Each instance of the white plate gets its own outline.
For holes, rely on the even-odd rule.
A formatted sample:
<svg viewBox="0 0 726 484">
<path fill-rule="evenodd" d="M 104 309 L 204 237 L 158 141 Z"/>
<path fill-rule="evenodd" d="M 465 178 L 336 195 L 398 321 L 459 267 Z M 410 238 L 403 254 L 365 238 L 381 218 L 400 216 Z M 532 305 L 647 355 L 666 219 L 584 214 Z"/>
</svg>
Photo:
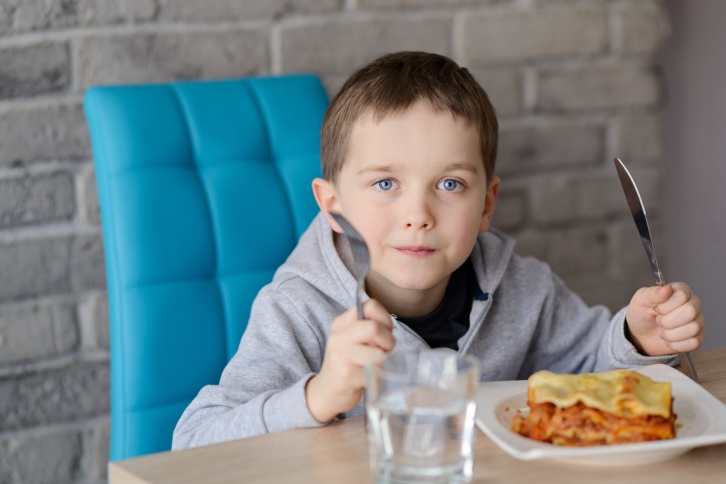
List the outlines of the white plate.
<svg viewBox="0 0 726 484">
<path fill-rule="evenodd" d="M 658 364 L 633 369 L 657 381 L 671 381 L 674 410 L 677 415 L 675 439 L 648 442 L 588 447 L 565 447 L 536 441 L 517 434 L 511 430 L 511 419 L 519 409 L 528 411 L 527 402 L 527 381 L 513 381 L 480 383 L 477 398 L 477 413 L 476 422 L 483 432 L 509 454 L 522 460 L 551 459 L 564 462 L 588 465 L 633 465 L 659 462 L 673 458 L 696 447 L 726 442 L 726 406 L 702 387 L 678 371 L 666 365 Z"/>
</svg>

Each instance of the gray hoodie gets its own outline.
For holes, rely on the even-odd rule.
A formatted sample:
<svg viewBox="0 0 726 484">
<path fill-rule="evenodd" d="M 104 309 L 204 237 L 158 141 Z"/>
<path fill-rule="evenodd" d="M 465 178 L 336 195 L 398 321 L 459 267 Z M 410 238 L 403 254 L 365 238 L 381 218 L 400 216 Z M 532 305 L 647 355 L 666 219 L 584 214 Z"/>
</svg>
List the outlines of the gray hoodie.
<svg viewBox="0 0 726 484">
<path fill-rule="evenodd" d="M 306 405 L 305 386 L 308 380 L 320 371 L 332 320 L 355 304 L 356 282 L 352 273 L 352 257 L 346 241 L 333 232 L 323 216 L 318 214 L 286 262 L 278 269 L 271 283 L 262 289 L 253 303 L 249 323 L 236 354 L 223 371 L 219 385 L 206 385 L 184 412 L 174 431 L 172 449 L 186 448 L 293 428 L 323 426 L 310 413 Z M 479 236 L 470 257 L 478 282 L 470 316 L 470 328 L 459 341 L 459 353 L 473 355 L 481 360 L 481 381 L 525 379 L 535 371 L 546 369 L 556 372 L 579 373 L 657 363 L 673 363 L 673 356 L 651 357 L 640 355 L 624 334 L 625 307 L 612 317 L 604 306 L 589 307 L 556 276 L 544 262 L 513 254 L 514 241 L 494 228 Z M 394 318 L 395 351 L 428 349 L 428 345 L 412 330 Z M 355 408 L 339 417 L 362 415 L 363 405 L 360 401 Z"/>
</svg>

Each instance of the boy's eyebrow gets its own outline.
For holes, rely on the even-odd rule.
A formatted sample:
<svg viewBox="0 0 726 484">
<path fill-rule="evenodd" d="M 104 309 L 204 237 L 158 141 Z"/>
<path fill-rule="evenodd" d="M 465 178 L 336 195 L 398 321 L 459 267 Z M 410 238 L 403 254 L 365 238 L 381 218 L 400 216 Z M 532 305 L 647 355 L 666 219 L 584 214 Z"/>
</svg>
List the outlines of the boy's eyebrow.
<svg viewBox="0 0 726 484">
<path fill-rule="evenodd" d="M 475 174 L 479 174 L 479 170 L 477 169 L 477 165 L 465 162 L 458 162 L 449 164 L 445 167 L 444 171 L 448 171 L 463 170 L 471 172 Z"/>
<path fill-rule="evenodd" d="M 394 165 L 382 165 L 364 166 L 357 174 L 362 174 L 366 172 L 393 172 L 395 168 Z"/>
<path fill-rule="evenodd" d="M 464 162 L 455 162 L 449 164 L 444 167 L 443 171 L 447 172 L 449 171 L 464 170 L 476 174 L 480 173 L 475 164 Z M 396 167 L 394 164 L 388 164 L 386 165 L 376 165 L 363 167 L 358 173 L 359 175 L 368 172 L 380 172 L 389 173 L 395 171 Z"/>
</svg>

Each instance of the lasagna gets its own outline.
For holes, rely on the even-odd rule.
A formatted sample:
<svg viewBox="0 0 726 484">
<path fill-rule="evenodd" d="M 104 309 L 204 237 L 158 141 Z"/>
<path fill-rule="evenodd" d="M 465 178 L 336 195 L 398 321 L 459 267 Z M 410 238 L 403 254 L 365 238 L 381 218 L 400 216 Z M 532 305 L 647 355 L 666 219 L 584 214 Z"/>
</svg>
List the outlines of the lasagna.
<svg viewBox="0 0 726 484">
<path fill-rule="evenodd" d="M 512 420 L 512 431 L 535 440 L 565 446 L 588 446 L 640 442 L 674 438 L 676 416 L 673 412 L 671 386 L 670 382 L 656 382 L 645 376 L 629 370 L 616 370 L 607 372 L 576 375 L 558 374 L 547 371 L 539 371 L 528 378 L 528 404 L 530 411 L 526 418 L 519 410 Z"/>
</svg>

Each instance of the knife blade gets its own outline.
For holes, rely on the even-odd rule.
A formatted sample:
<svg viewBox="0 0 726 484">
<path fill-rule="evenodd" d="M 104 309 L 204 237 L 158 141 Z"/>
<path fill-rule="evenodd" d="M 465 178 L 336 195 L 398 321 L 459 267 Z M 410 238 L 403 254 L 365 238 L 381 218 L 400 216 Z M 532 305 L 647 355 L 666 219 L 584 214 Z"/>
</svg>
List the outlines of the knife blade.
<svg viewBox="0 0 726 484">
<path fill-rule="evenodd" d="M 634 180 L 622 161 L 615 157 L 614 161 L 616 168 L 629 208 L 649 260 L 655 281 L 657 286 L 661 286 L 666 285 L 663 276 L 658 264 L 646 216 L 646 212 L 640 195 Z M 695 381 L 699 380 L 689 352 L 679 352 L 678 355 L 680 366 L 684 370 L 685 374 Z"/>
</svg>

